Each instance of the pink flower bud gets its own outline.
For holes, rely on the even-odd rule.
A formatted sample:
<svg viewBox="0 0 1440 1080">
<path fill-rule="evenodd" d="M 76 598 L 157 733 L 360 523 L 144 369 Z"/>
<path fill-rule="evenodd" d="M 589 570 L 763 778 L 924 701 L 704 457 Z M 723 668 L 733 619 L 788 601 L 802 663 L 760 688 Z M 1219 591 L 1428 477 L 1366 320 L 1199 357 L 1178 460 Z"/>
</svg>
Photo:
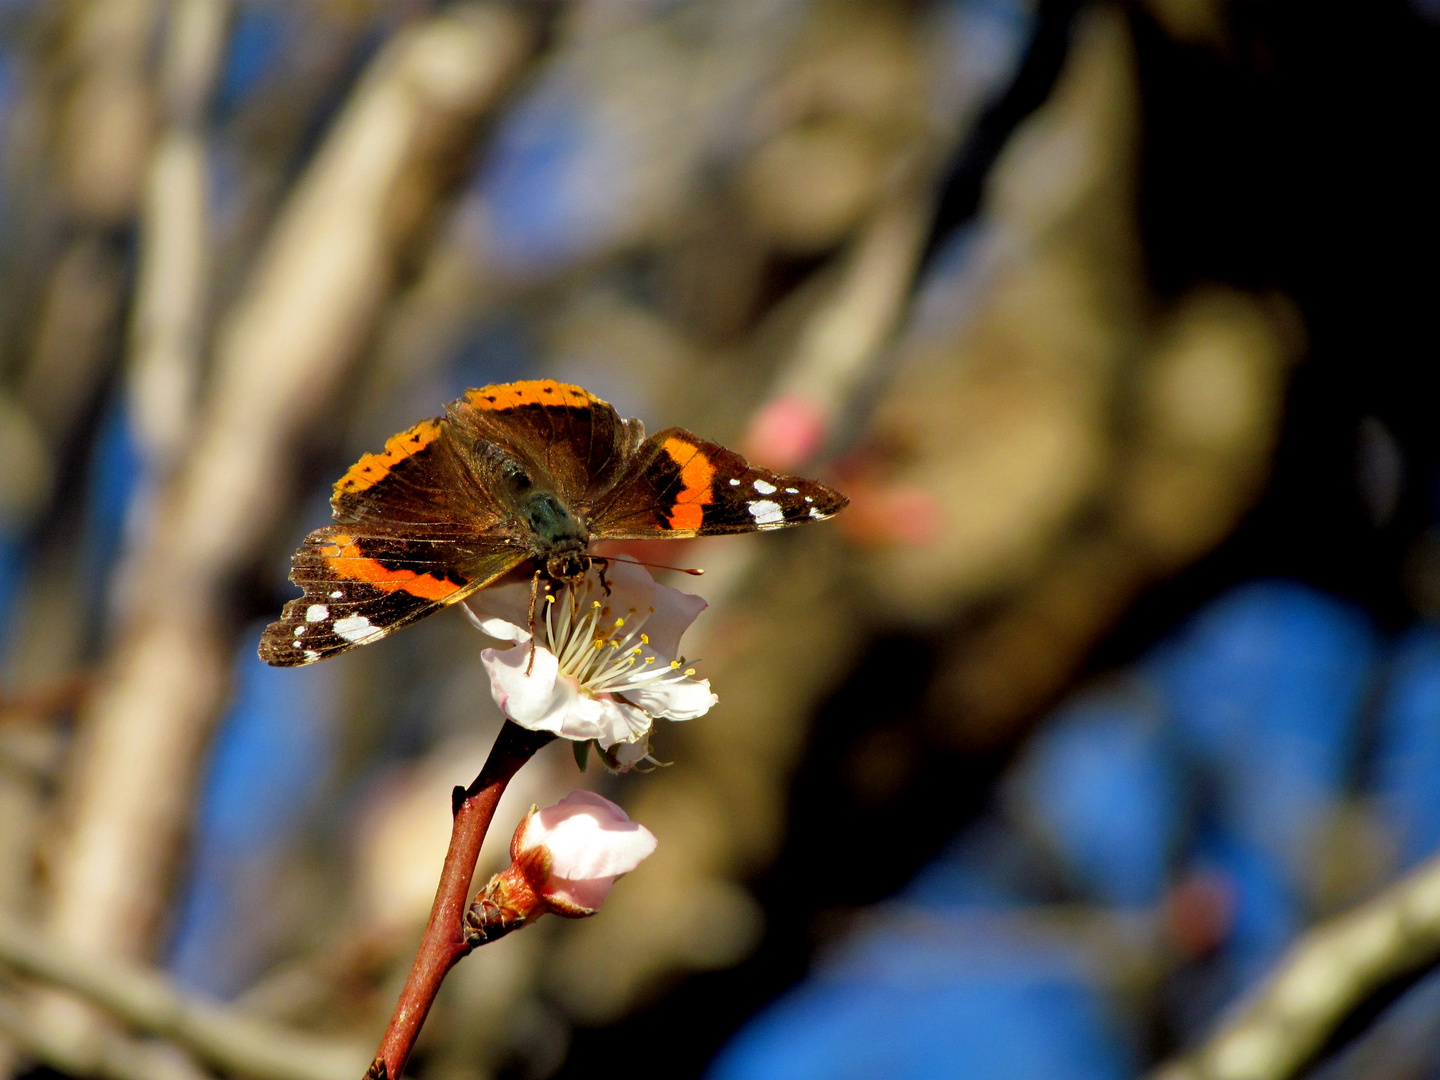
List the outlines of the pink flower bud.
<svg viewBox="0 0 1440 1080">
<path fill-rule="evenodd" d="M 511 847 L 512 859 L 519 863 L 532 849 L 543 848 L 548 852 L 548 873 L 534 888 L 559 914 L 592 915 L 603 903 L 615 879 L 634 869 L 656 849 L 657 841 L 647 828 L 631 820 L 618 805 L 592 792 L 576 790 L 555 805 L 529 814 L 515 831 Z"/>
<path fill-rule="evenodd" d="M 511 845 L 512 866 L 494 876 L 469 909 L 466 919 L 468 938 L 472 946 L 492 940 L 549 911 L 572 919 L 596 914 L 617 878 L 634 869 L 655 850 L 657 839 L 643 826 L 630 820 L 618 805 L 592 792 L 577 790 L 555 805 L 542 810 L 532 809 L 515 830 Z"/>
</svg>

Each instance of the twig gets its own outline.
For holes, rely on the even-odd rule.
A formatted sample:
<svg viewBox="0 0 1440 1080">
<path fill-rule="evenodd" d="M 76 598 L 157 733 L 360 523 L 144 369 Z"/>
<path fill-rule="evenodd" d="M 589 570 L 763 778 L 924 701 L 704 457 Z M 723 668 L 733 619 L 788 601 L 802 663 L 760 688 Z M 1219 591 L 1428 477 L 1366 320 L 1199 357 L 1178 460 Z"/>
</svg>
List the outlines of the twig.
<svg viewBox="0 0 1440 1080">
<path fill-rule="evenodd" d="M 130 1027 L 171 1040 L 224 1071 L 258 1080 L 340 1080 L 354 1076 L 365 1064 L 353 1048 L 309 1036 L 236 1012 L 216 1003 L 182 993 L 157 972 L 70 948 L 0 911 L 0 964 L 16 973 L 57 985 L 78 994 Z M 56 1041 L 89 1054 L 82 1045 L 102 1036 L 93 1028 L 77 1041 L 67 1027 L 57 1025 Z M 43 1010 L 22 1024 L 47 1037 Z"/>
<path fill-rule="evenodd" d="M 1264 985 L 1206 1044 L 1189 1056 L 1158 1069 L 1151 1080 L 1285 1080 L 1303 1069 L 1356 1005 L 1389 981 L 1440 962 L 1440 860 L 1439 856 L 1374 899 L 1306 934 L 1294 945 Z"/>
<path fill-rule="evenodd" d="M 481 848 L 499 800 L 510 779 L 537 751 L 555 738 L 552 734 L 531 731 L 506 721 L 480 773 L 467 789 L 456 788 L 453 831 L 431 913 L 420 947 L 375 1060 L 366 1076 L 372 1080 L 398 1080 L 448 970 L 472 950 L 466 939 L 463 920 L 470 898 L 471 881 Z"/>
</svg>

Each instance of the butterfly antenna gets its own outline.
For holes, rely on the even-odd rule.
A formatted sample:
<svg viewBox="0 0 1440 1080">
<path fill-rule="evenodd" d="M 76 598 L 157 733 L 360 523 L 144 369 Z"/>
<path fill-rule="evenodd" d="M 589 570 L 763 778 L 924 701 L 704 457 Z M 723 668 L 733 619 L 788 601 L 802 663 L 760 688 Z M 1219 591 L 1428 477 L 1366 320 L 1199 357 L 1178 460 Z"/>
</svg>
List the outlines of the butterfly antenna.
<svg viewBox="0 0 1440 1080">
<path fill-rule="evenodd" d="M 702 576 L 706 571 L 702 568 L 686 568 L 654 563 L 623 556 L 609 556 L 614 561 L 626 562 L 648 568 L 676 571 L 694 576 Z"/>
</svg>

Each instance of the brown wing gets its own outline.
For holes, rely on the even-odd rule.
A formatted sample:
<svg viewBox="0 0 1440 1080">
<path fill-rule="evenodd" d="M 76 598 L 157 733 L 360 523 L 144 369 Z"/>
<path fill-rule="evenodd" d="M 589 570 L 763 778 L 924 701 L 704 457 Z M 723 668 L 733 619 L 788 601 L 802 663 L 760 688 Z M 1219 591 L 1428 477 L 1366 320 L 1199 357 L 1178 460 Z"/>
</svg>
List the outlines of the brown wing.
<svg viewBox="0 0 1440 1080">
<path fill-rule="evenodd" d="M 280 667 L 310 663 L 380 638 L 475 591 L 524 560 L 528 549 L 508 512 L 477 473 L 449 419 L 430 419 L 390 438 L 382 452 L 362 456 L 333 487 L 332 508 L 338 524 L 313 531 L 293 557 L 290 579 L 304 590 L 304 596 L 286 603 L 280 619 L 265 629 L 259 648 L 261 659 Z"/>
<path fill-rule="evenodd" d="M 274 666 L 295 666 L 312 663 L 377 639 L 469 595 L 517 565 L 525 556 L 524 550 L 500 541 L 480 537 L 467 541 L 427 539 L 360 531 L 355 525 L 328 526 L 311 533 L 294 557 L 290 580 L 304 589 L 304 596 L 286 603 L 280 619 L 270 624 L 261 638 L 259 657 Z"/>
<path fill-rule="evenodd" d="M 362 456 L 334 485 L 331 502 L 335 520 L 343 524 L 378 525 L 386 534 L 461 538 L 507 530 L 509 510 L 473 466 L 464 435 L 449 419 L 435 417 L 389 438 L 382 452 Z"/>
<path fill-rule="evenodd" d="M 545 486 L 571 507 L 583 512 L 597 494 L 611 489 L 644 439 L 644 426 L 637 420 L 623 420 L 611 405 L 577 386 L 545 379 L 473 388 L 464 397 L 446 406 L 450 422 L 470 447 L 481 441 L 494 445 L 524 466 L 534 482 Z"/>
<path fill-rule="evenodd" d="M 596 498 L 590 516 L 591 532 L 599 539 L 675 538 L 776 529 L 828 518 L 848 505 L 848 498 L 816 481 L 776 473 L 750 465 L 742 456 L 680 428 L 668 428 L 647 439 L 632 458 L 630 466 L 609 491 Z"/>
</svg>

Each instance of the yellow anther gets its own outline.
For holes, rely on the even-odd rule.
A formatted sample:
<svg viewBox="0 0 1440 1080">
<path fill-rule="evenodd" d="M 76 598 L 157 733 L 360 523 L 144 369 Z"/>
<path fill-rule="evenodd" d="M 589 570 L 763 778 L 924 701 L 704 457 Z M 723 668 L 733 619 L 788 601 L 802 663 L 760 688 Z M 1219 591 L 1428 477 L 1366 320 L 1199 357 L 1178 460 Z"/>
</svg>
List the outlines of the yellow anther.
<svg viewBox="0 0 1440 1080">
<path fill-rule="evenodd" d="M 684 673 L 685 675 L 690 676 L 694 676 L 696 673 L 696 669 L 692 668 L 687 668 Z"/>
<path fill-rule="evenodd" d="M 672 669 L 679 669 L 680 665 L 679 661 L 672 661 L 670 665 Z"/>
<path fill-rule="evenodd" d="M 626 621 L 622 618 L 617 618 L 614 624 L 616 628 L 624 627 Z"/>
<path fill-rule="evenodd" d="M 598 609 L 602 607 L 602 604 L 598 601 L 592 601 L 592 608 Z"/>
<path fill-rule="evenodd" d="M 643 644 L 647 645 L 651 642 L 647 635 L 642 633 L 640 639 Z"/>
<path fill-rule="evenodd" d="M 556 602 L 556 596 L 547 594 L 545 598 L 547 603 L 552 604 Z"/>
</svg>

